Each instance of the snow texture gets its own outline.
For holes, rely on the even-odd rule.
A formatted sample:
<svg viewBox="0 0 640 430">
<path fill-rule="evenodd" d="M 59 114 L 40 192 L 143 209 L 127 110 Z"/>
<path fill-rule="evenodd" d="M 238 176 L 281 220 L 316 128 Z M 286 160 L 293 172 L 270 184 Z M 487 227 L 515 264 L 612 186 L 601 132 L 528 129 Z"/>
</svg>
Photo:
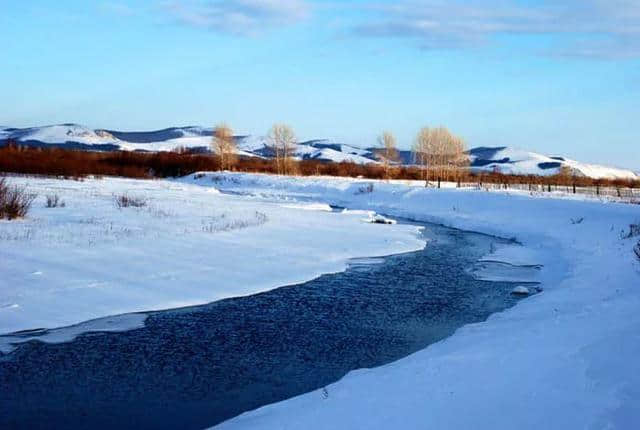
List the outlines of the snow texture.
<svg viewBox="0 0 640 430">
<path fill-rule="evenodd" d="M 362 213 L 332 212 L 328 206 L 286 199 L 268 202 L 248 197 L 220 194 L 214 186 L 205 187 L 177 181 L 146 181 L 111 178 L 79 181 L 30 178 L 9 178 L 11 183 L 26 185 L 28 192 L 37 193 L 38 197 L 26 219 L 15 221 L 0 220 L 0 334 L 32 329 L 63 327 L 106 316 L 202 304 L 225 298 L 253 294 L 280 286 L 304 282 L 320 275 L 345 270 L 351 258 L 380 256 L 423 249 L 425 243 L 418 233 L 418 227 L 406 225 L 380 226 L 362 221 Z M 117 208 L 114 197 L 123 194 L 144 200 L 146 206 Z M 58 194 L 67 205 L 63 208 L 45 208 L 46 194 Z"/>
<path fill-rule="evenodd" d="M 253 194 L 264 199 L 280 195 L 440 223 L 455 227 L 516 239 L 528 249 L 526 255 L 507 246 L 484 258 L 514 264 L 543 265 L 538 279 L 545 290 L 482 322 L 461 327 L 454 335 L 408 357 L 382 367 L 353 371 L 341 380 L 322 389 L 252 411 L 219 425 L 220 429 L 428 429 L 577 429 L 631 429 L 640 427 L 640 323 L 640 264 L 633 251 L 637 238 L 624 238 L 631 224 L 640 221 L 640 206 L 585 200 L 552 198 L 515 192 L 485 192 L 463 189 L 426 189 L 378 182 L 370 193 L 357 193 L 363 183 L 334 179 L 292 179 L 258 175 L 213 175 L 218 188 Z M 585 217 L 581 224 L 571 224 L 571 218 Z M 208 177 L 202 184 L 212 183 Z"/>
<path fill-rule="evenodd" d="M 633 250 L 639 238 L 629 236 L 629 225 L 640 223 L 640 206 L 583 198 L 509 191 L 488 192 L 469 189 L 431 189 L 384 182 L 320 178 L 294 178 L 249 174 L 213 173 L 186 177 L 175 181 L 89 180 L 81 182 L 40 179 L 11 179 L 41 194 L 57 191 L 67 203 L 66 208 L 44 209 L 41 196 L 27 220 L 0 224 L 0 324 L 4 332 L 28 328 L 64 326 L 102 316 L 206 302 L 218 298 L 249 294 L 345 268 L 350 257 L 366 257 L 417 249 L 424 244 L 415 237 L 415 228 L 404 225 L 379 225 L 363 222 L 371 210 L 392 217 L 406 217 L 518 240 L 528 251 L 516 251 L 517 247 L 503 247 L 484 257 L 482 264 L 543 267 L 535 272 L 543 291 L 480 323 L 467 325 L 448 338 L 410 356 L 379 368 L 358 370 L 322 389 L 252 411 L 221 424 L 221 429 L 425 429 L 568 429 L 631 429 L 640 427 L 640 263 Z M 147 207 L 115 209 L 112 194 L 125 192 L 148 199 Z M 348 207 L 346 212 L 327 212 L 326 205 Z M 584 218 L 578 225 L 570 220 Z"/>
</svg>

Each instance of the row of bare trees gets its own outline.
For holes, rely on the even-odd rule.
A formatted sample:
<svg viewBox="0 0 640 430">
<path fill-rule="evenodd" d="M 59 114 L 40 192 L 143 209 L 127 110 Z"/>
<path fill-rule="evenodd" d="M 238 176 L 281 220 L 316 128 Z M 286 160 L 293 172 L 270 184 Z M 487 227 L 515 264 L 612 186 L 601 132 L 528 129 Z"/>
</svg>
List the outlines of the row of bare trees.
<svg viewBox="0 0 640 430">
<path fill-rule="evenodd" d="M 162 178 L 183 176 L 200 171 L 211 171 L 220 169 L 220 158 L 193 152 L 132 152 L 128 151 L 108 152 L 80 151 L 57 148 L 37 148 L 11 143 L 0 148 L 0 172 L 26 174 L 46 175 L 80 179 L 89 175 L 104 176 L 119 176 L 133 178 Z M 442 181 L 458 181 L 460 185 L 485 186 L 535 190 L 552 191 L 551 187 L 577 193 L 589 193 L 631 198 L 639 204 L 640 180 L 610 179 L 595 179 L 579 175 L 569 169 L 564 169 L 558 174 L 551 176 L 503 174 L 499 172 L 474 172 L 469 169 L 458 169 L 450 176 L 443 177 Z M 408 180 L 420 180 L 426 175 L 422 166 L 398 164 L 391 166 L 386 172 L 383 163 L 371 164 L 359 164 L 351 162 L 328 163 L 317 160 L 301 160 L 295 162 L 295 174 L 305 176 L 321 175 L 381 179 L 390 178 Z M 275 161 L 258 157 L 238 157 L 233 170 L 249 172 L 277 173 Z"/>
<path fill-rule="evenodd" d="M 469 163 L 465 152 L 466 148 L 464 140 L 453 134 L 443 126 L 434 128 L 423 127 L 416 137 L 413 149 L 415 163 L 421 167 L 423 179 L 429 181 L 453 176 Z M 285 175 L 295 174 L 296 164 L 293 157 L 297 141 L 293 129 L 288 125 L 279 123 L 272 126 L 268 134 L 267 146 L 272 153 L 277 173 Z M 227 124 L 221 123 L 214 128 L 211 150 L 219 156 L 222 170 L 232 169 L 237 160 L 236 153 L 236 147 L 232 129 Z M 399 162 L 396 137 L 389 131 L 384 131 L 378 138 L 379 149 L 376 156 L 384 168 L 385 177 L 390 178 L 393 166 Z"/>
<path fill-rule="evenodd" d="M 467 166 L 469 161 L 466 151 L 466 145 L 463 139 L 451 133 L 447 128 L 440 126 L 441 127 L 431 128 L 426 127 L 420 130 L 416 138 L 413 150 L 416 163 L 423 167 L 422 172 L 426 181 L 437 180 L 439 181 L 446 176 L 459 176 L 463 168 Z"/>
<path fill-rule="evenodd" d="M 278 174 L 287 175 L 294 174 L 296 165 L 293 159 L 293 155 L 297 143 L 294 131 L 289 125 L 279 123 L 273 125 L 268 134 L 268 140 L 267 144 L 273 155 L 276 170 Z M 226 123 L 221 123 L 214 127 L 211 145 L 211 151 L 218 155 L 220 161 L 221 169 L 226 170 L 231 170 L 237 161 L 237 155 L 235 140 L 232 129 Z"/>
<path fill-rule="evenodd" d="M 414 163 L 421 166 L 422 178 L 427 181 L 448 177 L 455 177 L 462 173 L 462 168 L 466 167 L 469 161 L 466 152 L 466 145 L 463 139 L 451 133 L 447 128 L 441 126 L 435 128 L 423 127 L 417 135 L 413 147 Z M 390 177 L 392 166 L 398 162 L 398 152 L 396 146 L 396 139 L 390 131 L 384 131 L 378 138 L 379 149 L 377 155 L 384 168 L 386 178 Z"/>
</svg>

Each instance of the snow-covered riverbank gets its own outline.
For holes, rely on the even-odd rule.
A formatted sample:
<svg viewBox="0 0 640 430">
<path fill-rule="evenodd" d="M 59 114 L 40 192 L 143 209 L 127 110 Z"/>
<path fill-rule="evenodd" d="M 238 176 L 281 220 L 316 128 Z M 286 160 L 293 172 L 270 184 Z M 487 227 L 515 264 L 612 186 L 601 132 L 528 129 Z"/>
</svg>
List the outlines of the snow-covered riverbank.
<svg viewBox="0 0 640 430">
<path fill-rule="evenodd" d="M 347 181 L 280 178 L 262 175 L 226 174 L 182 180 L 270 199 L 277 197 L 297 198 L 377 211 L 388 215 L 403 216 L 518 239 L 534 257 L 509 250 L 497 250 L 500 259 L 523 263 L 534 261 L 546 265 L 542 281 L 545 291 L 482 323 L 466 326 L 447 339 L 406 358 L 379 368 L 356 371 L 327 388 L 253 411 L 222 424 L 219 428 L 336 429 L 434 428 L 438 429 L 589 428 L 631 429 L 640 426 L 640 366 L 636 358 L 640 353 L 640 263 L 632 252 L 637 239 L 623 239 L 631 223 L 640 223 L 640 206 L 530 196 L 525 193 L 419 189 L 390 184 Z"/>
<path fill-rule="evenodd" d="M 0 220 L 0 334 L 28 329 L 61 327 L 115 314 L 163 309 L 206 303 L 224 298 L 252 294 L 276 287 L 310 280 L 322 274 L 345 270 L 349 258 L 379 256 L 416 250 L 425 246 L 415 227 L 404 225 L 376 225 L 365 222 L 367 215 L 360 213 L 333 213 L 328 206 L 291 202 L 265 202 L 238 196 L 222 195 L 214 189 L 172 181 L 146 181 L 110 178 L 81 181 L 15 177 L 10 182 L 27 186 L 28 191 L 39 194 L 27 219 L 16 221 Z M 117 208 L 113 196 L 125 194 L 146 200 L 144 207 Z M 100 321 L 88 325 L 93 330 L 131 327 L 117 319 L 107 319 L 103 328 Z M 65 203 L 65 207 L 45 208 L 45 197 L 56 193 Z M 67 338 L 59 334 L 41 339 Z M 135 319 L 133 327 L 139 326 L 139 319 Z"/>
<path fill-rule="evenodd" d="M 173 181 L 140 181 L 110 178 L 80 182 L 32 178 L 12 178 L 40 196 L 27 220 L 0 223 L 0 333 L 43 327 L 57 327 L 119 313 L 175 307 L 253 293 L 344 269 L 348 259 L 407 251 L 423 246 L 410 225 L 370 225 L 359 212 L 331 213 L 327 204 L 438 223 L 519 240 L 525 247 L 501 247 L 482 261 L 544 266 L 537 276 L 545 291 L 482 323 L 465 326 L 451 337 L 392 364 L 373 369 L 355 371 L 324 389 L 250 412 L 222 424 L 220 428 L 364 428 L 492 428 L 636 428 L 640 422 L 640 366 L 635 358 L 640 354 L 640 264 L 632 249 L 639 238 L 625 239 L 631 223 L 640 223 L 640 206 L 508 192 L 447 189 L 436 190 L 381 182 L 320 178 L 296 178 L 230 173 L 193 175 Z M 113 196 L 124 192 L 147 200 L 145 207 L 116 209 Z M 65 208 L 44 208 L 44 195 L 57 193 L 67 203 Z M 116 329 L 122 321 L 107 319 L 89 325 L 89 329 Z M 51 332 L 49 341 L 66 340 L 66 334 Z M 140 326 L 140 319 L 133 317 L 123 328 Z M 505 271 L 498 276 L 521 276 Z M 221 189 L 238 195 L 220 194 Z"/>
</svg>

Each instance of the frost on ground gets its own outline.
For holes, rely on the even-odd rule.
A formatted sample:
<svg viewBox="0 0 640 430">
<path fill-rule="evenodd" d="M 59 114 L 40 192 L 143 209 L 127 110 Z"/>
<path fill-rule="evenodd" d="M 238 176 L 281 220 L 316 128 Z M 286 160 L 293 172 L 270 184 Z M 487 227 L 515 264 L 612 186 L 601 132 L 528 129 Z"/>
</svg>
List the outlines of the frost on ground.
<svg viewBox="0 0 640 430">
<path fill-rule="evenodd" d="M 420 249 L 425 245 L 414 226 L 378 226 L 363 222 L 361 214 L 333 213 L 328 206 L 290 200 L 271 202 L 240 196 L 222 195 L 214 188 L 169 181 L 145 181 L 108 178 L 82 181 L 12 177 L 11 182 L 26 186 L 29 191 L 39 195 L 26 219 L 17 221 L 0 221 L 0 335 L 22 330 L 63 327 L 107 316 L 201 304 L 229 297 L 252 294 L 279 286 L 306 281 L 325 273 L 345 270 L 350 258 L 379 256 Z M 55 194 L 65 201 L 65 207 L 47 207 L 46 196 Z M 145 204 L 124 207 L 118 204 L 122 195 Z M 50 334 L 44 341 L 56 338 Z"/>
<path fill-rule="evenodd" d="M 633 251 L 638 237 L 629 237 L 629 226 L 640 221 L 640 206 L 532 196 L 515 192 L 484 192 L 462 189 L 434 190 L 378 182 L 366 193 L 361 192 L 363 182 L 334 179 L 289 179 L 263 175 L 227 174 L 183 180 L 268 199 L 278 196 L 380 212 L 390 216 L 403 216 L 516 239 L 526 246 L 526 253 L 507 246 L 484 258 L 514 265 L 544 265 L 538 276 L 544 291 L 481 323 L 464 326 L 451 337 L 396 362 L 378 368 L 355 371 L 328 387 L 244 414 L 220 425 L 223 429 L 472 429 L 640 429 L 640 301 L 640 264 Z M 582 223 L 571 222 L 582 217 Z"/>
</svg>

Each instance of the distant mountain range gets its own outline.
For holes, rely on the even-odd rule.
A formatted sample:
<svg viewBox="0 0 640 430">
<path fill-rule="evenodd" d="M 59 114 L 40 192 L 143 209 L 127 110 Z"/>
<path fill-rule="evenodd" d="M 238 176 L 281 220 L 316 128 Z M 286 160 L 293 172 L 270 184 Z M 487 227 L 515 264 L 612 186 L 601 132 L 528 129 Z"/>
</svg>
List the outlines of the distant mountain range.
<svg viewBox="0 0 640 430">
<path fill-rule="evenodd" d="M 138 151 L 169 151 L 179 148 L 186 148 L 197 151 L 208 151 L 213 129 L 194 126 L 168 128 L 160 130 L 144 132 L 125 132 L 113 130 L 92 129 L 76 124 L 61 124 L 48 126 L 25 128 L 0 127 L 0 147 L 11 141 L 15 141 L 23 145 L 38 147 L 60 147 L 69 149 L 111 151 L 119 150 Z M 598 179 L 605 178 L 640 179 L 640 175 L 629 170 L 583 163 L 561 157 L 552 157 L 507 147 L 477 147 L 468 151 L 471 162 L 471 169 L 478 171 L 495 171 L 506 174 L 530 174 L 547 176 L 558 173 L 565 166 L 576 174 Z M 314 160 L 330 162 L 339 162 L 346 161 L 360 164 L 377 163 L 375 148 L 362 148 L 325 139 L 318 139 L 297 143 L 295 157 L 302 160 Z M 254 136 L 235 136 L 238 155 L 268 158 L 272 155 L 266 137 Z M 399 153 L 402 164 L 412 164 L 413 157 L 410 151 L 401 150 Z"/>
</svg>

